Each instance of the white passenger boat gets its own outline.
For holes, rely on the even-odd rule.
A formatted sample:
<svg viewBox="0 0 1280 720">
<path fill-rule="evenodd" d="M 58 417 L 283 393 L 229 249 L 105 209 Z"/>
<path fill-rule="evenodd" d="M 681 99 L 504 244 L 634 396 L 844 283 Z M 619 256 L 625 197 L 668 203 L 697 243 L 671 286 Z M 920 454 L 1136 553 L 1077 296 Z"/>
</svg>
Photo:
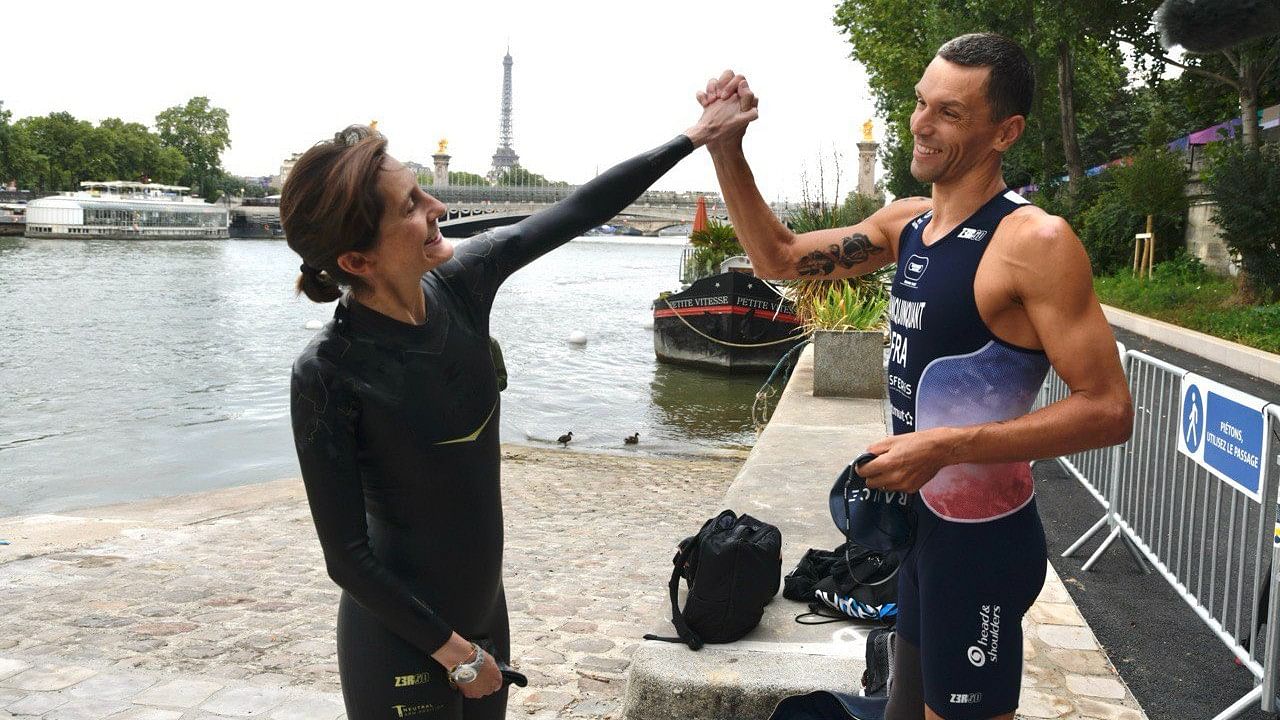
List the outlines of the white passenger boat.
<svg viewBox="0 0 1280 720">
<path fill-rule="evenodd" d="M 28 203 L 26 213 L 26 236 L 32 238 L 112 239 L 211 239 L 228 237 L 228 209 L 187 195 L 188 187 L 120 181 L 82 182 L 80 191 L 37 199 Z"/>
<path fill-rule="evenodd" d="M 15 235 L 22 235 L 25 228 L 25 221 L 26 203 L 8 203 L 0 202 L 0 236 Z"/>
</svg>

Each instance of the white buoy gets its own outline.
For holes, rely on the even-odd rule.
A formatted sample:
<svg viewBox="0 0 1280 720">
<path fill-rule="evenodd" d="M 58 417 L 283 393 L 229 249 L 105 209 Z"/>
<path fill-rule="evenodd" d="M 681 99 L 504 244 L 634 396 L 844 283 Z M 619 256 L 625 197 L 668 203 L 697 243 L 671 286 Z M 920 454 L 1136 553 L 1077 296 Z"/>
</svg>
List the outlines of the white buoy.
<svg viewBox="0 0 1280 720">
<path fill-rule="evenodd" d="M 586 333 L 579 331 L 574 331 L 569 334 L 568 342 L 577 345 L 583 345 L 587 344 L 588 340 Z"/>
<path fill-rule="evenodd" d="M 654 326 L 654 322 L 652 316 L 647 316 L 642 322 L 643 329 L 648 330 L 652 330 Z"/>
<path fill-rule="evenodd" d="M 305 324 L 305 328 L 309 330 L 317 330 L 323 328 L 323 322 L 319 320 L 313 320 L 308 320 Z"/>
</svg>

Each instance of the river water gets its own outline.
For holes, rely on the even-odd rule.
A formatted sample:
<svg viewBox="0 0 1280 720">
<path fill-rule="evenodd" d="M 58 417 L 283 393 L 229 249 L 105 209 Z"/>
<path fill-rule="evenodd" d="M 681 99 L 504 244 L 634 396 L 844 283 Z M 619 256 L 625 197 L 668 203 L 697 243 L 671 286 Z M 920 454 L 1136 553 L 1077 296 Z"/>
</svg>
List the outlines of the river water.
<svg viewBox="0 0 1280 720">
<path fill-rule="evenodd" d="M 289 367 L 313 333 L 307 321 L 330 319 L 333 305 L 317 306 L 291 292 L 299 261 L 282 241 L 50 241 L 0 237 L 0 315 L 0 403 L 0 516 L 57 510 L 271 480 L 298 475 L 288 416 Z M 561 433 L 574 431 L 572 447 L 596 451 L 688 454 L 740 449 L 754 441 L 749 409 L 763 376 L 737 377 L 657 364 L 653 353 L 650 303 L 659 291 L 677 289 L 677 266 L 684 239 L 651 238 L 615 239 L 579 238 L 521 270 L 501 289 L 492 315 L 492 331 L 503 347 L 511 384 L 503 394 L 503 442 L 552 445 Z M 567 342 L 574 330 L 588 334 L 585 347 Z M 640 445 L 623 446 L 623 437 L 640 432 Z"/>
</svg>

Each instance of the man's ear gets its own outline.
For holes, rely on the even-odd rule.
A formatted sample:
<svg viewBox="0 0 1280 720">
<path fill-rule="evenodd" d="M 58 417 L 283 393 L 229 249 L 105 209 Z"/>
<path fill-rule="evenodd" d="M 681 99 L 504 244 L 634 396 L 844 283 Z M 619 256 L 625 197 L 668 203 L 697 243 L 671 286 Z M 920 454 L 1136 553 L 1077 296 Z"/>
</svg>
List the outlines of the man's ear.
<svg viewBox="0 0 1280 720">
<path fill-rule="evenodd" d="M 1026 124 L 1026 118 L 1022 115 L 1014 115 L 1001 121 L 993 146 L 997 152 L 1003 153 L 1009 150 L 1021 136 L 1025 130 Z"/>
<path fill-rule="evenodd" d="M 374 261 L 370 256 L 358 251 L 348 251 L 339 255 L 336 262 L 339 268 L 349 275 L 366 279 L 371 273 Z"/>
</svg>

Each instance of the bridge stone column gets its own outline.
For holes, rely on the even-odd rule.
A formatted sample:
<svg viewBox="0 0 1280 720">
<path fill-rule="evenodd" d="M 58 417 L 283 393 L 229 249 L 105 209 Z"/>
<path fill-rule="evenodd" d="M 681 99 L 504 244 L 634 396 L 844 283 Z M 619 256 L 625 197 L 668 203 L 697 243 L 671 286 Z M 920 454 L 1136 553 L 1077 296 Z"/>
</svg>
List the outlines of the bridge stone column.
<svg viewBox="0 0 1280 720">
<path fill-rule="evenodd" d="M 872 141 L 857 142 L 859 153 L 859 164 L 857 190 L 859 194 L 870 196 L 876 196 L 875 179 L 875 170 L 876 154 L 880 143 Z"/>
<path fill-rule="evenodd" d="M 433 185 L 436 187 L 445 187 L 449 185 L 448 170 L 451 155 L 442 152 L 432 155 L 434 162 L 434 168 Z"/>
</svg>

